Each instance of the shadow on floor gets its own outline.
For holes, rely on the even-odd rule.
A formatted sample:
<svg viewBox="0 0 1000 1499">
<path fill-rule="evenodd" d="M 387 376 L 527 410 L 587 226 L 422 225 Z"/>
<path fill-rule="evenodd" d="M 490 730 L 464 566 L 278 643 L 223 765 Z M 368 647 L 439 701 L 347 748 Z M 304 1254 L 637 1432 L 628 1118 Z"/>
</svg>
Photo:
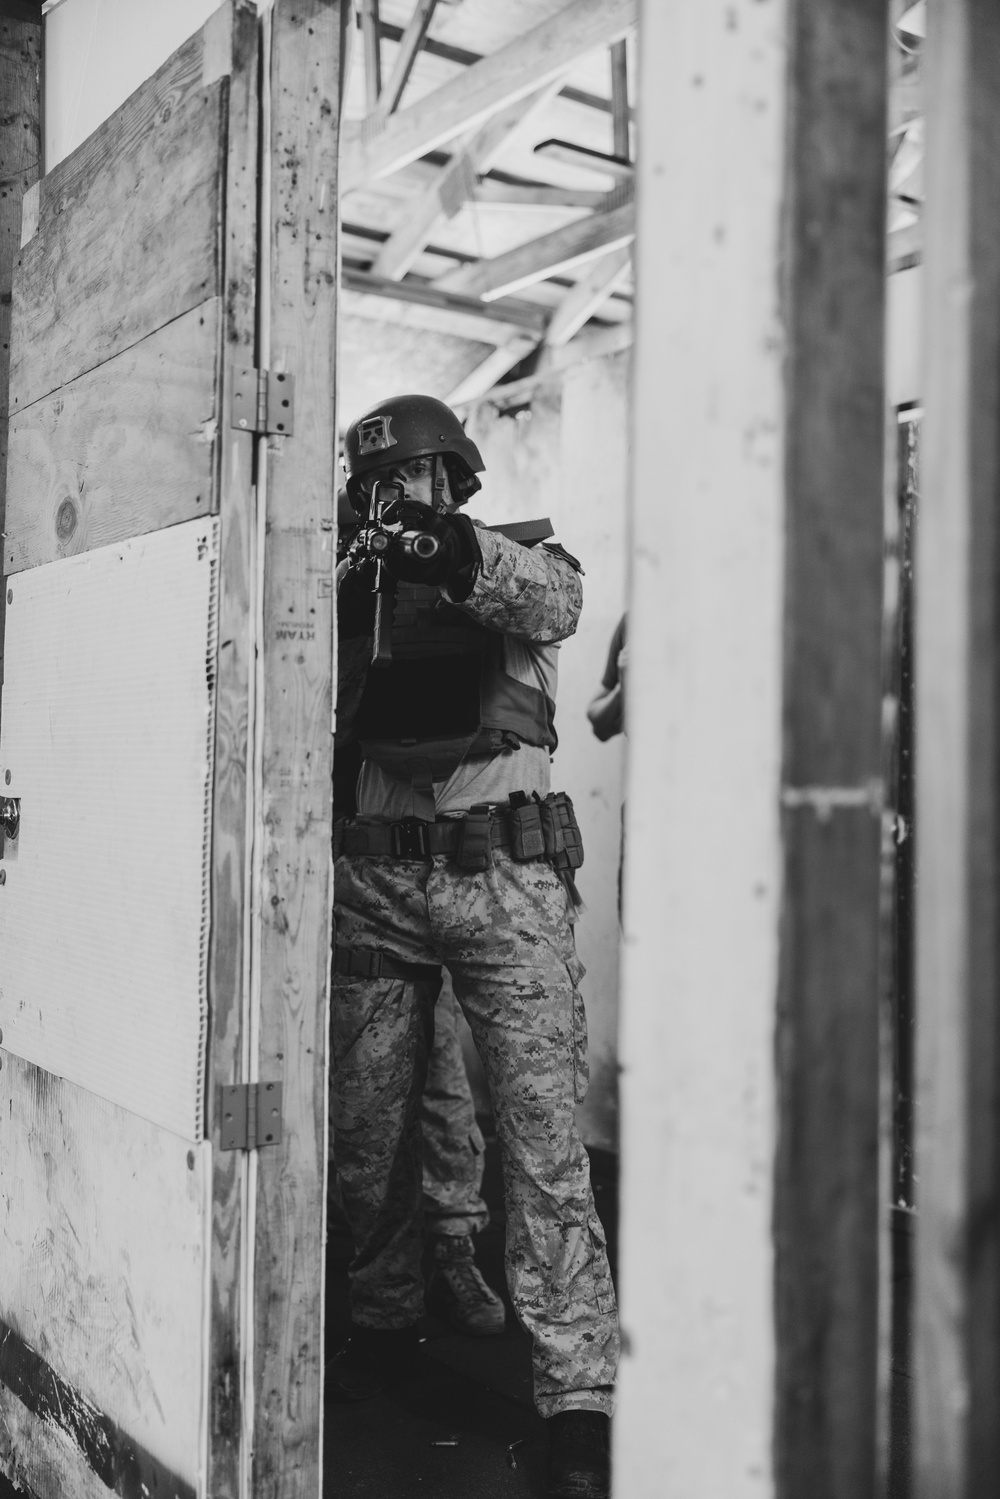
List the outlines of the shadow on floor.
<svg viewBox="0 0 1000 1499">
<path fill-rule="evenodd" d="M 519 1499 L 540 1499 L 544 1493 L 545 1429 L 532 1404 L 529 1339 L 513 1317 L 503 1272 L 504 1214 L 497 1145 L 490 1120 L 480 1120 L 487 1146 L 484 1194 L 491 1211 L 491 1224 L 477 1239 L 477 1262 L 487 1282 L 502 1295 L 508 1309 L 508 1326 L 503 1336 L 477 1340 L 455 1335 L 433 1317 L 427 1318 L 426 1341 L 412 1375 L 371 1401 L 346 1406 L 327 1400 L 324 1415 L 324 1492 L 332 1499 Z M 331 1206 L 327 1252 L 327 1352 L 333 1353 L 348 1335 L 347 1268 L 352 1252 L 350 1233 L 342 1216 Z M 606 1232 L 613 1275 L 617 1264 L 617 1158 L 609 1152 L 591 1151 L 591 1167 L 596 1205 Z"/>
</svg>

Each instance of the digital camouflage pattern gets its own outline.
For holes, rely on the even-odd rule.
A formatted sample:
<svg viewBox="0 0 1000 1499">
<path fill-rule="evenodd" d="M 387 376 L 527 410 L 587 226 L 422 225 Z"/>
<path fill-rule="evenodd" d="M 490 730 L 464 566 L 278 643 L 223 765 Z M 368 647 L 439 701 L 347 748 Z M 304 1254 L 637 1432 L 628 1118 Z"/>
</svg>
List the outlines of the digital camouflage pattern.
<svg viewBox="0 0 1000 1499">
<path fill-rule="evenodd" d="M 478 1125 L 457 1026 L 459 1012 L 452 988 L 446 979 L 434 1011 L 434 1034 L 421 1106 L 424 1214 L 427 1233 L 449 1238 L 470 1236 L 482 1230 L 489 1222 L 489 1213 L 481 1194 L 485 1157 L 485 1143 Z"/>
<path fill-rule="evenodd" d="M 542 645 L 563 641 L 575 631 L 582 606 L 582 585 L 577 571 L 565 557 L 549 551 L 544 545 L 528 548 L 477 524 L 476 533 L 482 555 L 482 568 L 469 598 L 456 606 L 482 624 L 504 634 L 512 634 Z"/>
<path fill-rule="evenodd" d="M 602 1228 L 593 1204 L 588 1159 L 576 1128 L 575 1107 L 587 1089 L 586 1024 L 565 888 L 546 861 L 518 863 L 495 849 L 491 867 L 482 873 L 464 872 L 442 855 L 423 862 L 366 856 L 341 857 L 335 870 L 337 941 L 342 947 L 383 950 L 402 962 L 446 964 L 487 1073 L 501 1149 L 507 1219 L 506 1277 L 516 1312 L 532 1339 L 536 1406 L 544 1417 L 572 1408 L 610 1412 L 619 1345 L 616 1309 Z M 378 1329 L 412 1325 L 423 1313 L 422 1253 L 423 1225 L 420 1110 L 439 984 L 335 976 L 331 1029 L 334 1076 L 331 1103 L 335 1167 L 357 1250 L 351 1269 L 351 1310 L 354 1323 Z"/>
</svg>

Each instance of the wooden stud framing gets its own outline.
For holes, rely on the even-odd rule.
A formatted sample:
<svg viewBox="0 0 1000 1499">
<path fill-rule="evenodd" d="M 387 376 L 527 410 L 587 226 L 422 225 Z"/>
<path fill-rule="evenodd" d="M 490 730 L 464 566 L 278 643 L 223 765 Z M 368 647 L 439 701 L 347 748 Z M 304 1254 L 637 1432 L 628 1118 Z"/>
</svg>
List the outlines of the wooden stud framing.
<svg viewBox="0 0 1000 1499">
<path fill-rule="evenodd" d="M 1000 1033 L 998 1025 L 998 751 L 1000 747 L 1000 593 L 998 589 L 1000 444 L 1000 17 L 994 7 L 971 0 L 928 6 L 926 207 L 924 215 L 925 378 L 916 576 L 917 974 L 917 1199 L 915 1492 L 922 1499 L 985 1499 L 995 1493 L 1000 1465 Z"/>
<path fill-rule="evenodd" d="M 474 262 L 447 273 L 435 283 L 443 290 L 456 291 L 490 300 L 512 293 L 536 282 L 631 243 L 635 232 L 634 204 L 628 202 L 605 213 L 590 215 L 491 259 Z"/>
<path fill-rule="evenodd" d="M 329 0 L 279 0 L 273 10 L 270 59 L 270 197 L 262 207 L 270 234 L 267 330 L 270 366 L 296 375 L 295 435 L 267 439 L 262 698 L 258 705 L 263 800 L 254 823 L 261 859 L 257 1076 L 282 1078 L 287 1124 L 279 1146 L 260 1152 L 257 1165 L 256 1261 L 264 1270 L 255 1309 L 255 1387 L 254 1493 L 296 1498 L 320 1491 L 323 1350 L 321 1332 L 326 1164 L 327 1005 L 329 950 L 332 737 L 331 733 L 335 473 L 334 364 L 337 281 L 337 162 L 345 7 Z M 268 1293 L 280 1277 L 280 1298 Z"/>
<path fill-rule="evenodd" d="M 770 5 L 647 0 L 642 17 L 634 450 L 633 586 L 630 610 L 628 807 L 623 1016 L 623 1321 L 628 1342 L 616 1426 L 616 1495 L 856 1499 L 873 1494 L 875 1466 L 882 483 L 882 320 L 885 192 L 885 5 L 864 0 L 790 0 Z"/>
<path fill-rule="evenodd" d="M 219 355 L 221 362 L 218 498 L 221 538 L 220 606 L 214 777 L 211 924 L 209 959 L 210 1035 L 207 1133 L 217 1144 L 220 1132 L 220 1089 L 247 1079 L 246 947 L 249 940 L 248 820 L 252 809 L 248 780 L 250 689 L 254 658 L 249 586 L 254 539 L 253 438 L 224 419 L 230 408 L 233 368 L 255 363 L 258 130 L 258 21 L 253 0 L 237 0 L 233 8 L 216 12 L 203 31 L 203 70 L 221 54 L 229 74 L 230 147 L 226 165 L 224 266 L 225 308 Z M 213 1150 L 209 1411 L 209 1487 L 216 1499 L 239 1499 L 244 1413 L 241 1385 L 245 1328 L 242 1310 L 246 1270 L 247 1163 L 243 1155 Z M 213 34 L 219 28 L 231 29 L 226 37 Z"/>
<path fill-rule="evenodd" d="M 21 205 L 24 192 L 36 182 L 41 170 L 41 98 L 42 30 L 41 0 L 0 0 L 0 99 L 4 100 L 0 125 L 0 536 L 4 532 L 7 459 L 11 313 L 11 292 L 14 264 L 19 248 L 21 225 Z M 5 595 L 0 598 L 0 686 L 2 690 Z"/>
<path fill-rule="evenodd" d="M 638 0 L 576 0 L 523 36 L 469 68 L 467 72 L 389 118 L 383 129 L 366 129 L 367 121 L 352 129 L 346 129 L 341 171 L 344 192 L 386 175 L 464 132 L 475 128 L 496 111 L 545 85 L 587 52 L 618 40 L 635 26 Z"/>
</svg>

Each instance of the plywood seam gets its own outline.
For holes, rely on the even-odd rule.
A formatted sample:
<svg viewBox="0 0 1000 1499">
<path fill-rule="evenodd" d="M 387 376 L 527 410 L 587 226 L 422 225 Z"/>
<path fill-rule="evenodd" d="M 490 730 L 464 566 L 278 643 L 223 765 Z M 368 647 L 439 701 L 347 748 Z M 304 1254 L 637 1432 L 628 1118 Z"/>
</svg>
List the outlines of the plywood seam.
<svg viewBox="0 0 1000 1499">
<path fill-rule="evenodd" d="M 70 379 L 37 396 L 30 402 L 11 412 L 11 421 L 18 420 L 32 412 L 34 408 L 62 391 L 71 389 L 78 382 L 92 375 L 101 368 L 137 348 L 147 340 L 181 319 L 211 306 L 212 302 L 220 302 L 219 325 L 224 329 L 224 296 L 221 288 L 204 299 L 185 308 L 144 333 L 130 344 L 124 345 L 106 358 L 99 360 L 93 365 L 81 370 Z M 221 411 L 218 415 L 221 424 Z"/>
</svg>

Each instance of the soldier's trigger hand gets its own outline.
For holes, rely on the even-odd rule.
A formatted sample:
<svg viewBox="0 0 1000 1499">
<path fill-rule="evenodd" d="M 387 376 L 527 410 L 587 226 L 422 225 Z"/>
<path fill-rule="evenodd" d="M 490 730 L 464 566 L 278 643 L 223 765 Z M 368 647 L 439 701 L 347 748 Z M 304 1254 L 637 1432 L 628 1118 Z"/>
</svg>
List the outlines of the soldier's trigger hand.
<svg viewBox="0 0 1000 1499">
<path fill-rule="evenodd" d="M 420 556 L 416 549 L 406 544 L 405 537 L 393 537 L 384 555 L 384 564 L 388 572 L 399 581 L 429 584 L 447 584 L 453 598 L 460 601 L 470 594 L 483 559 L 475 529 L 467 517 L 429 512 L 424 508 L 419 529 L 434 536 L 438 543 L 438 549 L 432 557 Z"/>
</svg>

